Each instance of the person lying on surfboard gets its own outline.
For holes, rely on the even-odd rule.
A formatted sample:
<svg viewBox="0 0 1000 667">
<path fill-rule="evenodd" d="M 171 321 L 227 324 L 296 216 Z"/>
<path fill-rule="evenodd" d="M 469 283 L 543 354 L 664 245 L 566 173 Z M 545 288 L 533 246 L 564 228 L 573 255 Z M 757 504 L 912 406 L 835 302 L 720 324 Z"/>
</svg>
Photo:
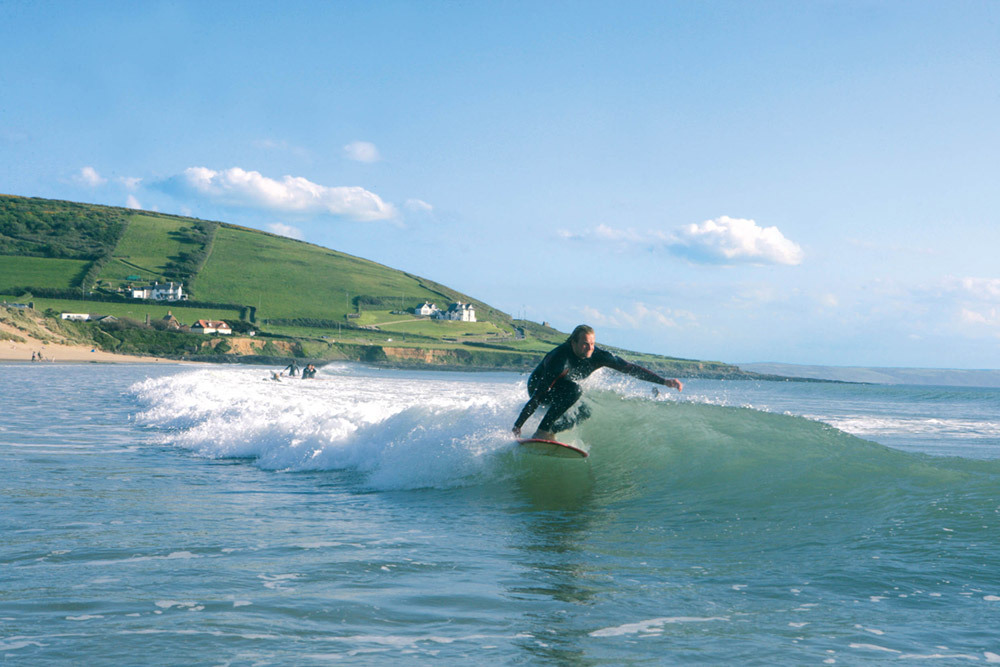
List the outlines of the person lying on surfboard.
<svg viewBox="0 0 1000 667">
<path fill-rule="evenodd" d="M 527 385 L 530 398 L 519 415 L 512 430 L 516 437 L 520 437 L 522 426 L 540 405 L 549 407 L 532 439 L 554 440 L 555 434 L 573 427 L 590 416 L 589 406 L 581 402 L 574 417 L 565 416 L 567 411 L 578 401 L 582 394 L 582 389 L 578 383 L 600 368 L 608 367 L 636 378 L 682 391 L 684 386 L 678 379 L 667 379 L 596 346 L 596 337 L 592 326 L 578 325 L 568 339 L 548 353 L 532 373 Z"/>
</svg>

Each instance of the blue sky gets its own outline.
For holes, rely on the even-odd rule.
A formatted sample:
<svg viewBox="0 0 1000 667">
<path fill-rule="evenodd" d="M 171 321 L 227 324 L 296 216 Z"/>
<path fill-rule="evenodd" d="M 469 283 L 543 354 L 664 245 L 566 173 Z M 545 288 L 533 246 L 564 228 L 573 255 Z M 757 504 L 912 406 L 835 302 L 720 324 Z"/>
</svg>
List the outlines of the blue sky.
<svg viewBox="0 0 1000 667">
<path fill-rule="evenodd" d="M 310 241 L 439 281 L 508 312 L 567 329 L 582 321 L 596 326 L 599 342 L 690 358 L 846 365 L 1000 368 L 1000 2 L 559 2 L 5 2 L 0 5 L 0 192 L 142 208 L 237 223 Z"/>
</svg>

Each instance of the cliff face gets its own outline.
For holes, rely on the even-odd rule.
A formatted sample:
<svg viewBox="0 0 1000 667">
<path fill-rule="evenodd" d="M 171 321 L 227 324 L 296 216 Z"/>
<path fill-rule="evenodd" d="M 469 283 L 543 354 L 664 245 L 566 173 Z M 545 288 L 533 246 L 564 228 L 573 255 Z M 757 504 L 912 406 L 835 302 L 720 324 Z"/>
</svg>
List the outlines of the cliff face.
<svg viewBox="0 0 1000 667">
<path fill-rule="evenodd" d="M 382 350 L 387 360 L 394 362 L 400 362 L 406 364 L 418 363 L 431 365 L 448 363 L 450 357 L 454 357 L 453 351 L 440 349 L 427 349 L 395 347 L 381 347 Z"/>
</svg>

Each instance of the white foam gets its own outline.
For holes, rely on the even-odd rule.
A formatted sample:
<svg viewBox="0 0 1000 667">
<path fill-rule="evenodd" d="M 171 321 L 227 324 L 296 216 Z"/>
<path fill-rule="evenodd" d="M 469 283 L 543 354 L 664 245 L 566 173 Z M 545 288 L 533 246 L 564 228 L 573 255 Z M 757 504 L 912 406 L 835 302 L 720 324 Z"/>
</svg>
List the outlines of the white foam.
<svg viewBox="0 0 1000 667">
<path fill-rule="evenodd" d="M 951 419 L 924 417 L 893 417 L 873 415 L 831 416 L 806 415 L 807 418 L 826 423 L 850 434 L 870 438 L 898 435 L 931 436 L 957 440 L 989 440 L 1000 438 L 1000 422 L 990 422 L 974 419 Z"/>
<path fill-rule="evenodd" d="M 609 637 L 636 634 L 645 634 L 662 631 L 663 626 L 673 624 L 699 623 L 719 621 L 728 622 L 729 617 L 661 617 L 638 622 L 600 629 L 588 634 L 593 637 Z"/>
<path fill-rule="evenodd" d="M 510 423 L 525 399 L 523 383 L 446 380 L 426 376 L 419 379 L 396 375 L 374 377 L 349 373 L 341 368 L 321 372 L 321 381 L 291 379 L 281 382 L 266 382 L 260 369 L 228 368 L 199 370 L 141 382 L 131 388 L 145 408 L 135 419 L 141 424 L 162 430 L 161 442 L 181 447 L 210 458 L 249 458 L 263 469 L 297 471 L 354 469 L 368 475 L 368 483 L 377 488 L 412 488 L 453 485 L 482 471 L 489 456 L 511 446 Z"/>
</svg>

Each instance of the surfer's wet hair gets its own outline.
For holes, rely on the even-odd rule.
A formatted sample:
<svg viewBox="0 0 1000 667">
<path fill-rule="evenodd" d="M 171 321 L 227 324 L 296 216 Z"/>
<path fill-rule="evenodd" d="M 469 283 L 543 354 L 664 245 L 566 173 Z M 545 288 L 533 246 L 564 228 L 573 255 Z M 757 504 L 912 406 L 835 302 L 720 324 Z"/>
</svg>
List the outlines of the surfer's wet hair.
<svg viewBox="0 0 1000 667">
<path fill-rule="evenodd" d="M 574 329 L 569 338 L 569 342 L 578 341 L 582 336 L 595 335 L 594 329 L 590 325 L 581 324 Z"/>
</svg>

